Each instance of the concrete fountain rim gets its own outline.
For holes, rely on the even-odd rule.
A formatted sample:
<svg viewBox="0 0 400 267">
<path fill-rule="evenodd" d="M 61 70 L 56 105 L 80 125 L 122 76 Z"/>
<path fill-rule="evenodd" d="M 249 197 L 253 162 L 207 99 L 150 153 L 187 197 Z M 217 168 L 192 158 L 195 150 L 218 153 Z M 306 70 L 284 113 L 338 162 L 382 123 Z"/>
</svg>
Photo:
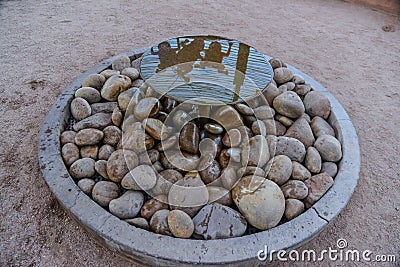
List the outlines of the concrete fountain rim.
<svg viewBox="0 0 400 267">
<path fill-rule="evenodd" d="M 145 47 L 114 56 L 99 63 L 78 77 L 70 84 L 64 90 L 51 107 L 46 116 L 40 131 L 38 147 L 39 164 L 46 182 L 55 197 L 68 213 L 72 217 L 94 238 L 105 246 L 134 261 L 160 266 L 190 266 L 194 264 L 212 266 L 228 264 L 232 266 L 239 266 L 251 264 L 255 266 L 264 263 L 257 259 L 257 252 L 267 246 L 269 251 L 296 249 L 318 235 L 345 207 L 349 201 L 357 185 L 360 169 L 360 154 L 357 133 L 348 115 L 337 99 L 320 84 L 304 73 L 289 65 L 287 67 L 295 73 L 302 75 L 315 91 L 319 91 L 323 93 L 329 98 L 332 109 L 331 115 L 328 120 L 338 133 L 338 139 L 342 143 L 343 155 L 334 184 L 326 194 L 311 208 L 299 216 L 288 222 L 268 230 L 253 234 L 235 238 L 215 240 L 201 240 L 181 239 L 157 234 L 132 226 L 116 217 L 97 204 L 92 199 L 82 192 L 73 180 L 63 162 L 61 154 L 59 137 L 66 124 L 66 120 L 69 116 L 69 105 L 73 98 L 75 91 L 80 88 L 84 78 L 91 74 L 98 73 L 110 66 L 113 60 L 122 55 L 128 56 L 133 60 L 140 57 L 149 48 Z"/>
</svg>

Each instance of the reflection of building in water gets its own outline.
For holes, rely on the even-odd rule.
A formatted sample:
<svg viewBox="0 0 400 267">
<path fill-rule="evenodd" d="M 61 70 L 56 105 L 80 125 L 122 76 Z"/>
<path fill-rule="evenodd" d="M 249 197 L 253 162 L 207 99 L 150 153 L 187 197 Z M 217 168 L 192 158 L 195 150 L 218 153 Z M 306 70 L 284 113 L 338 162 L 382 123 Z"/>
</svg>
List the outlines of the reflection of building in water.
<svg viewBox="0 0 400 267">
<path fill-rule="evenodd" d="M 237 101 L 239 97 L 240 93 L 240 89 L 244 82 L 248 63 L 248 60 L 250 52 L 250 47 L 242 43 L 239 44 L 239 49 L 236 62 L 236 69 L 233 84 L 234 82 L 235 88 L 235 90 L 233 98 L 233 102 Z"/>
</svg>

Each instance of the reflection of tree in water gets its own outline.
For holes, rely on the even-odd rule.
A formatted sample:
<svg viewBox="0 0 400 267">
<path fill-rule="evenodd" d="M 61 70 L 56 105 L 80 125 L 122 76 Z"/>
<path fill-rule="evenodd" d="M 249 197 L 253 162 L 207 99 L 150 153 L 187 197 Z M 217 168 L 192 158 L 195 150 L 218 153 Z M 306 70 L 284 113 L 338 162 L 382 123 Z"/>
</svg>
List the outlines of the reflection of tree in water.
<svg viewBox="0 0 400 267">
<path fill-rule="evenodd" d="M 151 55 L 158 55 L 158 57 L 160 62 L 156 71 L 157 73 L 166 68 L 174 66 L 177 74 L 179 76 L 187 83 L 191 80 L 185 75 L 192 71 L 194 67 L 207 68 L 205 67 L 217 69 L 219 73 L 228 75 L 228 72 L 222 62 L 223 58 L 230 56 L 231 48 L 233 43 L 229 41 L 229 47 L 227 52 L 222 52 L 222 46 L 220 42 L 214 41 L 209 45 L 208 49 L 204 49 L 204 39 L 207 38 L 198 37 L 190 41 L 186 39 L 182 42 L 177 39 L 177 48 L 172 48 L 170 43 L 167 41 L 163 42 L 158 45 L 158 52 L 154 52 L 154 48 L 151 48 Z M 200 53 L 204 51 L 204 58 Z M 201 63 L 196 63 L 199 59 Z"/>
</svg>

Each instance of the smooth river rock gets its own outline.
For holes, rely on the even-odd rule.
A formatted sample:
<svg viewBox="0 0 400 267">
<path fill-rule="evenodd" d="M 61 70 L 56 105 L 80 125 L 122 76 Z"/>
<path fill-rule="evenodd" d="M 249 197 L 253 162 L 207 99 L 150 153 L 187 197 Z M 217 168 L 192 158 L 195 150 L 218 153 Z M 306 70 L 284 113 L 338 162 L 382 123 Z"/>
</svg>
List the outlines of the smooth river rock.
<svg viewBox="0 0 400 267">
<path fill-rule="evenodd" d="M 303 103 L 300 98 L 296 93 L 291 91 L 287 91 L 279 95 L 275 98 L 273 102 L 273 106 L 277 112 L 287 117 L 295 119 L 299 117 L 304 113 L 305 109 Z"/>
<path fill-rule="evenodd" d="M 307 208 L 311 207 L 311 206 L 319 200 L 329 189 L 332 185 L 333 185 L 334 181 L 332 177 L 325 173 L 321 173 L 313 176 L 309 179 L 304 182 L 308 188 L 308 195 L 304 200 L 304 202 Z"/>
<path fill-rule="evenodd" d="M 129 171 L 129 170 L 133 169 L 137 166 L 138 166 L 139 161 L 138 157 L 135 152 L 128 150 L 119 149 L 112 153 L 110 157 L 107 162 L 107 172 L 109 179 L 115 182 L 120 182 Z"/>
<path fill-rule="evenodd" d="M 308 179 L 311 178 L 311 174 L 309 170 L 297 161 L 292 161 L 292 167 L 293 165 L 292 173 L 292 177 L 293 179 L 303 181 Z"/>
<path fill-rule="evenodd" d="M 278 155 L 285 155 L 289 157 L 290 159 L 296 161 L 301 162 L 303 161 L 306 154 L 306 150 L 304 145 L 298 140 L 294 138 L 289 137 L 279 136 L 276 140 L 276 147 L 275 154 Z"/>
<path fill-rule="evenodd" d="M 196 124 L 189 122 L 182 128 L 180 134 L 179 138 L 179 142 L 181 149 L 190 153 L 195 154 L 198 152 L 199 144 L 199 130 Z"/>
<path fill-rule="evenodd" d="M 77 160 L 79 159 L 79 154 L 80 156 L 79 149 L 75 144 L 71 143 L 67 143 L 62 147 L 61 151 L 62 157 L 66 165 L 69 166 Z"/>
<path fill-rule="evenodd" d="M 106 113 L 97 113 L 93 115 L 82 120 L 73 125 L 74 130 L 78 132 L 79 131 L 86 128 L 104 129 L 106 127 L 110 125 L 112 125 L 112 120 L 111 118 L 112 114 Z"/>
<path fill-rule="evenodd" d="M 141 165 L 136 167 L 127 173 L 123 178 L 121 182 L 122 187 L 127 188 L 125 189 L 140 190 L 144 190 L 144 191 L 152 189 L 156 184 L 157 180 L 156 174 L 154 170 L 151 166 L 145 165 Z"/>
<path fill-rule="evenodd" d="M 119 57 L 115 59 L 112 63 L 112 69 L 118 71 L 122 71 L 122 70 L 131 66 L 131 64 L 130 60 L 128 56 L 119 56 Z"/>
<path fill-rule="evenodd" d="M 180 210 L 173 210 L 169 212 L 167 220 L 168 220 L 168 226 L 173 236 L 180 238 L 188 238 L 193 234 L 194 230 L 194 224 L 190 216 L 184 212 Z"/>
<path fill-rule="evenodd" d="M 151 97 L 148 97 L 141 99 L 138 103 L 134 108 L 134 114 L 137 119 L 142 120 L 149 117 L 152 118 L 157 116 L 160 110 L 160 104 L 157 98 Z"/>
<path fill-rule="evenodd" d="M 308 188 L 304 182 L 297 180 L 289 180 L 288 182 L 281 186 L 281 189 L 285 197 L 286 198 L 300 199 L 299 200 L 306 198 L 308 194 Z"/>
<path fill-rule="evenodd" d="M 103 207 L 107 207 L 109 205 L 110 201 L 118 197 L 118 187 L 115 183 L 107 181 L 100 181 L 95 184 L 93 188 L 92 193 L 93 200 Z"/>
<path fill-rule="evenodd" d="M 104 84 L 106 80 L 106 79 L 103 75 L 99 74 L 91 74 L 85 78 L 82 83 L 82 86 L 85 87 L 91 87 L 100 90 Z"/>
<path fill-rule="evenodd" d="M 284 136 L 289 137 L 295 138 L 302 142 L 307 149 L 310 145 L 311 147 L 315 141 L 315 139 L 311 128 L 309 124 L 306 119 L 302 118 L 299 118 L 294 122 L 286 132 Z"/>
<path fill-rule="evenodd" d="M 274 69 L 274 79 L 278 84 L 282 84 L 291 81 L 293 77 L 293 72 L 287 68 L 283 67 L 279 67 L 279 68 Z"/>
<path fill-rule="evenodd" d="M 318 151 L 324 161 L 337 162 L 342 158 L 342 154 L 341 145 L 339 141 L 334 137 L 330 135 L 321 135 L 316 141 L 314 145 L 315 147 Z"/>
<path fill-rule="evenodd" d="M 92 112 L 92 110 L 90 104 L 84 99 L 80 97 L 73 99 L 70 105 L 70 111 L 72 116 L 78 121 L 82 120 L 90 116 Z"/>
<path fill-rule="evenodd" d="M 311 128 L 314 134 L 317 138 L 322 135 L 326 135 L 324 134 L 335 136 L 335 132 L 331 125 L 328 122 L 322 118 L 318 116 L 315 116 L 312 120 L 310 126 L 311 124 Z"/>
<path fill-rule="evenodd" d="M 270 157 L 268 144 L 264 136 L 260 135 L 257 135 L 249 139 L 247 143 L 245 143 L 242 149 L 242 166 L 250 165 L 255 166 L 261 167 L 265 165 L 266 164 Z"/>
<path fill-rule="evenodd" d="M 151 199 L 145 202 L 141 209 L 140 213 L 142 217 L 146 219 L 150 219 L 153 215 L 153 214 L 159 210 L 166 209 L 168 210 L 169 206 L 168 204 L 168 200 L 166 195 L 156 195 Z"/>
<path fill-rule="evenodd" d="M 71 167 L 70 167 L 69 171 L 72 177 L 76 179 L 88 178 L 92 177 L 95 173 L 95 162 L 93 159 L 89 158 L 82 158 L 84 159 L 79 159 L 72 163 Z"/>
<path fill-rule="evenodd" d="M 102 140 L 104 136 L 103 132 L 97 129 L 89 128 L 85 128 L 87 129 L 83 129 L 78 132 L 75 137 L 75 144 L 79 146 L 92 145 L 94 145 L 98 143 Z"/>
<path fill-rule="evenodd" d="M 265 169 L 265 171 L 267 174 L 267 178 L 271 180 L 277 184 L 280 185 L 284 184 L 290 177 L 292 173 L 292 162 L 290 158 L 284 155 L 278 155 L 274 157 L 268 162 L 268 163 Z"/>
<path fill-rule="evenodd" d="M 240 211 L 246 218 L 249 223 L 260 230 L 266 230 L 278 225 L 285 211 L 285 199 L 281 190 L 277 184 L 265 178 L 257 176 L 248 176 L 242 178 L 232 190 L 232 197 L 236 205 Z"/>
<path fill-rule="evenodd" d="M 84 99 L 90 104 L 98 102 L 101 100 L 101 96 L 99 91 L 97 89 L 90 87 L 81 87 L 83 88 L 79 88 L 75 93 L 75 97 L 77 98 L 80 97 Z"/>
<path fill-rule="evenodd" d="M 310 172 L 313 173 L 319 173 L 321 170 L 322 164 L 322 160 L 320 155 L 317 149 L 313 147 L 309 147 L 307 150 L 306 156 L 305 159 L 305 165 Z"/>
<path fill-rule="evenodd" d="M 111 200 L 109 204 L 109 209 L 111 213 L 118 217 L 122 219 L 132 218 L 136 216 L 139 212 L 143 204 L 144 198 L 143 194 L 141 192 L 135 191 L 126 191 L 121 197 Z"/>
<path fill-rule="evenodd" d="M 229 207 L 221 205 L 217 203 L 213 203 L 205 206 L 199 212 L 193 219 L 194 225 L 194 230 L 196 234 L 207 240 L 210 239 L 220 239 L 237 237 L 243 235 L 247 227 L 247 223 L 245 219 L 241 214 Z"/>
<path fill-rule="evenodd" d="M 330 102 L 326 95 L 324 93 L 316 91 L 311 91 L 305 95 L 304 100 L 303 100 L 306 112 L 312 117 L 317 116 L 324 118 L 322 119 L 326 119 L 329 117 L 331 109 Z"/>
<path fill-rule="evenodd" d="M 287 220 L 291 220 L 296 217 L 300 215 L 304 210 L 305 206 L 303 202 L 297 199 L 287 199 L 285 202 L 285 212 L 284 214 Z"/>
<path fill-rule="evenodd" d="M 107 79 L 103 86 L 101 90 L 101 96 L 105 99 L 109 101 L 116 101 L 119 94 L 120 93 L 126 90 L 130 87 L 132 83 L 129 77 L 128 77 L 124 75 L 114 75 Z"/>
<path fill-rule="evenodd" d="M 150 227 L 151 231 L 152 231 L 159 234 L 167 235 L 171 236 L 172 234 L 168 226 L 168 216 L 170 212 L 169 210 L 160 210 L 156 212 L 155 212 L 150 221 Z"/>
</svg>

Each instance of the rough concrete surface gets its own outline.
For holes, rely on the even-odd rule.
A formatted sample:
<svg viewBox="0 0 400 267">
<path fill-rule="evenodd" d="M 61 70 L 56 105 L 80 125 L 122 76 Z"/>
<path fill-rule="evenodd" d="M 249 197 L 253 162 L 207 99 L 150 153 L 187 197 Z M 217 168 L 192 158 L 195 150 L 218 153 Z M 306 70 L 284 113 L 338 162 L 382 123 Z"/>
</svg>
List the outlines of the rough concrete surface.
<svg viewBox="0 0 400 267">
<path fill-rule="evenodd" d="M 246 3 L 239 1 L 198 2 L 176 1 L 48 1 L 34 1 L 0 1 L 0 119 L 1 123 L 0 168 L 0 266 L 121 266 L 134 265 L 99 245 L 89 237 L 77 223 L 69 218 L 53 198 L 42 177 L 38 166 L 37 149 L 38 132 L 47 110 L 69 82 L 96 63 L 115 54 L 155 43 L 170 37 L 189 34 L 206 33 L 225 36 L 241 40 L 272 56 L 277 56 L 313 77 L 329 90 L 342 104 L 349 114 L 359 135 L 362 161 L 359 185 L 346 209 L 315 239 L 301 248 L 320 251 L 329 247 L 335 248 L 337 239 L 346 238 L 349 249 L 371 250 L 374 254 L 395 254 L 398 263 L 379 264 L 378 266 L 394 266 L 400 262 L 400 206 L 400 161 L 398 156 L 400 149 L 400 93 L 399 89 L 400 59 L 400 21 L 398 16 L 342 1 L 308 0 L 263 1 Z M 323 266 L 344 266 L 350 263 L 324 260 Z M 365 266 L 365 262 L 355 262 L 351 265 Z M 297 263 L 298 267 L 312 263 Z M 279 266 L 286 264 L 274 263 Z"/>
</svg>

